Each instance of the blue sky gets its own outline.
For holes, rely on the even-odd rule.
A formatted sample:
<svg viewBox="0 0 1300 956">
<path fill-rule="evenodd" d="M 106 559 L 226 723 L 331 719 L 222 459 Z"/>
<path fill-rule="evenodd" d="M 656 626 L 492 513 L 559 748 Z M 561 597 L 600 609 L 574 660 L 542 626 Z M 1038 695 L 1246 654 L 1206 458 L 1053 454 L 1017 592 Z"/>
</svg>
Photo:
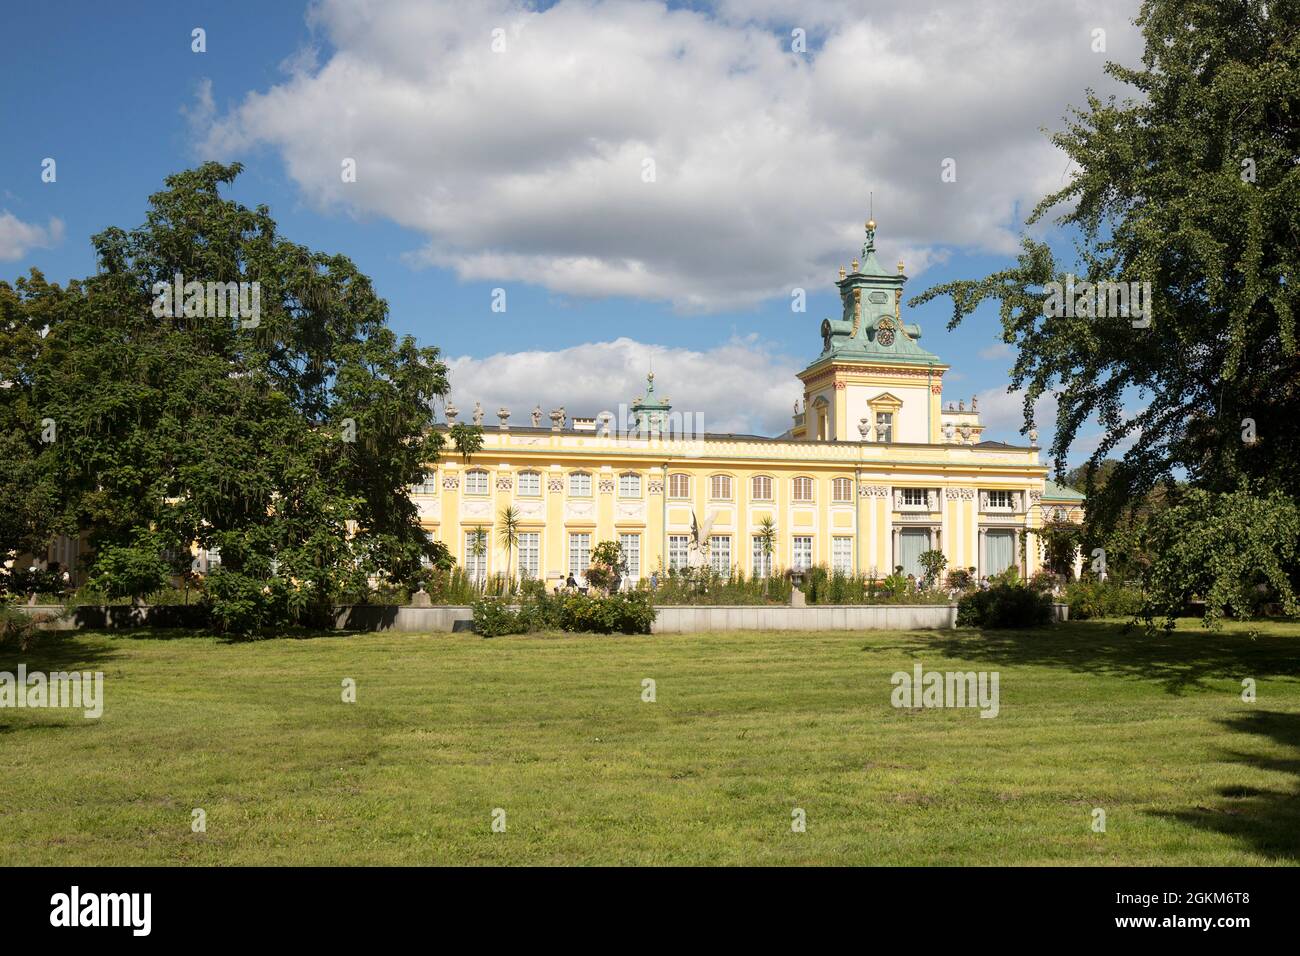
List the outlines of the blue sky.
<svg viewBox="0 0 1300 956">
<path fill-rule="evenodd" d="M 286 237 L 351 256 L 390 304 L 392 325 L 452 357 L 456 402 L 565 403 L 572 414 L 632 398 L 632 366 L 655 363 L 662 389 L 722 407 L 713 420 L 771 433 L 798 388 L 788 373 L 820 351 L 820 319 L 838 312 L 834 268 L 857 253 L 871 189 L 884 261 L 909 259 L 909 294 L 951 278 L 977 276 L 1008 264 L 1028 204 L 1065 174 L 1038 128 L 1055 123 L 1086 85 L 1103 86 L 1102 57 L 1079 51 L 1043 93 L 1028 61 L 1020 79 L 997 48 L 962 76 L 937 75 L 887 92 L 888 77 L 951 60 L 951 49 L 986 27 L 952 16 L 923 44 L 907 18 L 870 4 L 847 16 L 843 4 L 775 5 L 771 17 L 696 5 L 686 12 L 626 3 L 532 11 L 494 0 L 496 21 L 453 8 L 412 26 L 401 2 L 360 27 L 331 3 L 311 16 L 302 3 L 184 1 L 158 4 L 42 3 L 8 7 L 0 111 L 7 134 L 0 148 L 0 210 L 36 233 L 0 246 L 0 276 L 10 280 L 34 267 L 59 282 L 94 271 L 89 236 L 108 225 L 136 226 L 165 175 L 209 158 L 240 160 L 247 168 L 231 193 L 245 203 L 267 203 Z M 997 316 L 989 309 L 954 332 L 945 331 L 950 305 L 940 300 L 910 312 L 925 330 L 922 344 L 951 363 L 944 400 L 1004 392 L 1012 355 L 998 348 Z M 871 63 L 894 63 L 887 76 L 864 69 L 862 116 L 805 124 L 799 112 L 841 86 L 856 89 L 854 42 L 871 45 Z M 527 129 L 537 103 L 508 114 L 535 86 L 568 70 L 554 43 L 562 24 L 579 64 L 588 52 L 590 76 L 546 95 L 557 116 Z M 617 167 L 620 148 L 659 156 L 663 186 L 647 206 L 591 163 Z M 312 178 L 310 150 L 331 170 L 341 151 L 358 153 L 362 178 L 381 165 L 388 180 L 351 194 Z M 986 28 L 1019 44 L 1036 30 L 1066 32 L 1068 49 L 1087 42 L 1086 21 L 1018 16 Z M 515 57 L 500 98 L 487 81 L 453 79 L 499 63 L 477 53 L 499 20 Z M 683 48 L 667 62 L 637 47 L 603 63 L 598 52 L 657 29 Z M 791 124 L 778 140 L 740 125 L 717 145 L 718 117 L 769 109 L 768 121 Z M 1019 399 L 1012 395 L 990 412 L 989 437 L 1015 438 Z M 807 22 L 811 52 L 787 70 L 778 59 L 794 25 Z M 409 116 L 382 117 L 383 105 L 427 88 L 430 105 Z M 963 103 L 957 85 L 971 81 L 986 68 L 990 95 Z M 678 82 L 690 111 L 690 86 L 700 84 L 698 116 L 669 101 Z M 749 46 L 743 69 L 715 62 L 720 51 Z M 560 205 L 534 209 L 535 194 L 575 189 Z M 788 288 L 807 285 L 808 312 L 791 313 Z M 958 183 L 940 183 L 940 159 L 958 156 Z M 715 96 L 702 81 L 712 69 L 733 85 Z M 729 182 L 727 147 L 737 150 L 734 194 L 715 185 Z M 573 37 L 574 24 L 594 20 L 603 28 L 589 39 Z M 335 150 L 335 126 L 365 131 Z M 489 310 L 494 288 L 508 290 L 507 312 Z M 40 181 L 44 157 L 57 160 L 57 183 Z M 193 28 L 206 30 L 207 52 L 191 52 Z M 610 86 L 600 100 L 587 98 L 593 75 Z M 450 83 L 457 94 L 451 111 L 437 86 Z M 784 159 L 771 143 L 798 140 Z M 785 212 L 804 203 L 796 231 Z M 535 37 L 552 46 L 516 53 Z M 340 97 L 331 69 L 349 78 Z M 466 227 L 464 210 L 485 210 Z M 592 366 L 565 372 L 562 360 Z M 1122 18 L 1111 14 L 1114 46 Z"/>
</svg>

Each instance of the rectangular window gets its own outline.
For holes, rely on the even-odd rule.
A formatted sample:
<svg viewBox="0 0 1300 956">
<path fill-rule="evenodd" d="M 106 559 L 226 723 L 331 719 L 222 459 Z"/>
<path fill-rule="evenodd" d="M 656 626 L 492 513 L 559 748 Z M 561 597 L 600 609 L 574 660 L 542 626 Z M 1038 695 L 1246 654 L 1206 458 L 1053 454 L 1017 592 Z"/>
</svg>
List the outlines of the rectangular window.
<svg viewBox="0 0 1300 956">
<path fill-rule="evenodd" d="M 772 481 L 770 477 L 766 476 L 757 476 L 752 479 L 752 499 L 767 501 L 772 500 Z"/>
<path fill-rule="evenodd" d="M 813 501 L 813 482 L 811 478 L 807 477 L 795 477 L 792 482 L 792 497 L 794 501 Z"/>
<path fill-rule="evenodd" d="M 569 474 L 569 496 L 591 497 L 591 475 L 587 473 L 577 472 Z"/>
<path fill-rule="evenodd" d="M 626 473 L 619 476 L 619 496 L 625 498 L 641 498 L 641 480 L 640 476 L 634 473 Z"/>
<path fill-rule="evenodd" d="M 477 468 L 466 473 L 465 480 L 465 489 L 467 494 L 476 495 L 486 495 L 489 491 L 489 476 L 487 472 Z"/>
<path fill-rule="evenodd" d="M 437 495 L 437 477 L 436 472 L 425 472 L 421 481 L 412 487 L 412 494 L 431 495 Z"/>
<path fill-rule="evenodd" d="M 424 567 L 430 567 L 432 564 L 431 560 L 426 555 L 422 554 L 420 557 L 420 564 Z M 427 530 L 424 532 L 426 537 L 430 542 L 434 542 L 436 540 L 433 532 Z"/>
<path fill-rule="evenodd" d="M 526 471 L 520 473 L 518 477 L 518 494 L 522 496 L 539 496 L 541 493 L 541 477 L 539 473 L 534 471 Z"/>
<path fill-rule="evenodd" d="M 927 507 L 929 499 L 927 489 L 909 488 L 904 488 L 902 491 L 902 502 L 904 506 L 913 507 Z"/>
<path fill-rule="evenodd" d="M 930 548 L 930 531 L 921 529 L 902 529 L 899 534 L 898 541 L 899 553 L 896 557 L 895 562 L 903 567 L 903 574 L 912 576 L 917 579 L 921 578 L 924 572 L 919 557 Z"/>
<path fill-rule="evenodd" d="M 576 577 L 584 577 L 590 562 L 591 533 L 569 533 L 569 558 L 568 565 L 569 573 Z"/>
<path fill-rule="evenodd" d="M 490 539 L 486 530 L 482 529 L 466 530 L 465 537 L 464 567 L 471 580 L 477 584 L 481 584 L 486 580 L 488 551 L 490 546 Z"/>
<path fill-rule="evenodd" d="M 813 540 L 811 536 L 793 536 L 792 541 L 792 568 L 796 570 L 807 570 L 812 564 L 812 544 Z"/>
<path fill-rule="evenodd" d="M 891 443 L 892 437 L 893 413 L 887 412 L 879 412 L 876 416 L 876 425 L 877 441 L 885 443 Z"/>
<path fill-rule="evenodd" d="M 729 476 L 723 475 L 713 475 L 710 480 L 710 497 L 713 499 L 720 499 L 727 500 L 731 498 L 731 480 Z"/>
<path fill-rule="evenodd" d="M 670 498 L 689 498 L 690 494 L 690 477 L 686 474 L 674 474 L 669 476 L 669 484 L 668 489 Z"/>
<path fill-rule="evenodd" d="M 837 502 L 852 502 L 852 480 L 848 478 L 835 478 L 832 483 L 833 495 L 833 500 Z"/>
<path fill-rule="evenodd" d="M 688 550 L 690 537 L 686 535 L 670 535 L 668 540 L 669 564 L 669 569 L 681 569 L 688 566 Z"/>
<path fill-rule="evenodd" d="M 619 533 L 619 543 L 622 556 L 627 565 L 625 573 L 626 580 L 636 582 L 640 577 L 640 535 L 632 533 Z"/>
<path fill-rule="evenodd" d="M 519 574 L 521 578 L 536 579 L 539 575 L 540 532 L 525 532 L 519 534 L 517 553 Z"/>
<path fill-rule="evenodd" d="M 752 539 L 752 549 L 753 577 L 765 577 L 770 576 L 772 569 L 772 555 L 765 553 L 762 536 L 754 535 Z"/>
<path fill-rule="evenodd" d="M 731 536 L 719 535 L 714 535 L 709 537 L 710 557 L 710 563 L 714 571 L 721 575 L 728 575 L 731 570 Z"/>
<path fill-rule="evenodd" d="M 1016 548 L 1015 533 L 1008 529 L 988 530 L 984 535 L 985 551 L 981 574 L 986 577 L 999 574 L 1016 564 Z"/>
<path fill-rule="evenodd" d="M 832 570 L 851 573 L 853 569 L 853 538 L 846 536 L 834 536 L 832 542 Z"/>
<path fill-rule="evenodd" d="M 988 504 L 989 508 L 999 509 L 1012 510 L 1014 501 L 1013 496 L 1013 492 L 1009 490 L 992 490 L 987 492 Z"/>
</svg>

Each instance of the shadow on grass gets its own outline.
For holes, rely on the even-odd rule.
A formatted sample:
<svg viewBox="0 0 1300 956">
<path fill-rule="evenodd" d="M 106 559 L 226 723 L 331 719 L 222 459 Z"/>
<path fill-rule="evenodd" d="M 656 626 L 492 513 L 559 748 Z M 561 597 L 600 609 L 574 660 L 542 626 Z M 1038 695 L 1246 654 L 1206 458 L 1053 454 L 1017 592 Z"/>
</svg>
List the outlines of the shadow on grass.
<svg viewBox="0 0 1300 956">
<path fill-rule="evenodd" d="M 0 644 L 0 671 L 15 672 L 18 664 L 25 664 L 28 672 L 43 672 L 93 669 L 119 656 L 116 649 L 98 642 L 89 642 L 79 639 L 84 635 L 68 632 L 51 631 L 42 633 L 34 646 L 24 652 L 14 644 Z"/>
<path fill-rule="evenodd" d="M 1268 756 L 1232 751 L 1225 753 L 1225 760 L 1252 768 L 1289 774 L 1293 780 L 1291 790 L 1266 790 L 1245 786 L 1223 787 L 1217 792 L 1221 800 L 1215 807 L 1199 806 L 1178 812 L 1161 812 L 1156 815 L 1178 820 L 1201 829 L 1218 833 L 1248 845 L 1256 852 L 1270 858 L 1300 862 L 1300 714 L 1265 711 L 1220 720 L 1222 725 L 1236 732 L 1264 737 L 1289 749 L 1286 757 Z"/>
<path fill-rule="evenodd" d="M 1139 628 L 1130 629 L 1121 622 L 1073 622 L 1053 628 L 1018 631 L 960 631 L 935 637 L 919 633 L 890 648 L 916 655 L 938 651 L 948 657 L 1004 665 L 1031 665 L 1059 667 L 1081 673 L 1136 678 L 1160 683 L 1171 695 L 1201 686 L 1205 680 L 1279 677 L 1300 678 L 1300 637 L 1265 634 L 1253 639 L 1243 634 L 1227 631 L 1219 633 L 1179 631 L 1148 636 Z M 868 650 L 880 650 L 880 645 L 868 645 Z"/>
</svg>

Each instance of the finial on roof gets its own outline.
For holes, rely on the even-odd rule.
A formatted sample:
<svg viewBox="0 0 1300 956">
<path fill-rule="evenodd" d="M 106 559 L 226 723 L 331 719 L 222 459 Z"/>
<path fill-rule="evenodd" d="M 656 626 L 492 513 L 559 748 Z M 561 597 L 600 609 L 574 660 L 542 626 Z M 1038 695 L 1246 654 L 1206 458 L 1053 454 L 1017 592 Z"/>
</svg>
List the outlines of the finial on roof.
<svg viewBox="0 0 1300 956">
<path fill-rule="evenodd" d="M 900 258 L 897 265 L 897 270 L 900 275 L 904 273 L 904 263 L 901 257 Z"/>
<path fill-rule="evenodd" d="M 874 252 L 875 248 L 874 244 L 876 228 L 876 223 L 874 219 L 869 219 L 866 223 L 866 238 L 862 250 L 862 258 L 865 260 L 870 253 Z"/>
</svg>

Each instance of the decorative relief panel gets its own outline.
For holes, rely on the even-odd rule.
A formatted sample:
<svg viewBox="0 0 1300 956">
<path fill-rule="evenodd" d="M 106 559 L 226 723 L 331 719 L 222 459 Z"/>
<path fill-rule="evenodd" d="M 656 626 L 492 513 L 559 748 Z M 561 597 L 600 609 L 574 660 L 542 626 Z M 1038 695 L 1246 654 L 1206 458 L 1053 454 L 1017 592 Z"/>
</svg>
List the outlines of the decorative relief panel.
<svg viewBox="0 0 1300 956">
<path fill-rule="evenodd" d="M 611 478 L 602 478 L 599 483 L 599 491 L 604 494 L 612 494 L 615 489 L 615 481 Z"/>
<path fill-rule="evenodd" d="M 526 499 L 515 502 L 515 506 L 521 518 L 526 519 L 545 519 L 545 509 L 543 504 L 540 500 L 532 499 Z"/>
<path fill-rule="evenodd" d="M 646 508 L 644 503 L 639 501 L 633 502 L 619 502 L 616 507 L 615 516 L 617 520 L 640 521 L 644 521 L 646 517 Z"/>
<path fill-rule="evenodd" d="M 653 479 L 648 482 L 648 492 L 652 495 L 662 495 L 664 490 L 664 484 L 662 480 L 653 480 Z"/>
<path fill-rule="evenodd" d="M 973 500 L 975 496 L 975 489 L 963 488 L 952 488 L 945 489 L 945 496 L 951 500 Z"/>
<path fill-rule="evenodd" d="M 496 489 L 499 490 L 507 491 L 511 490 L 513 486 L 512 477 L 509 475 L 499 475 L 496 480 Z"/>
<path fill-rule="evenodd" d="M 490 520 L 492 516 L 492 504 L 490 500 L 479 498 L 472 498 L 462 501 L 461 514 L 463 518 L 485 518 Z"/>
<path fill-rule="evenodd" d="M 594 502 L 587 500 L 568 500 L 565 505 L 565 519 L 580 519 L 589 518 L 594 519 L 595 515 L 595 507 Z"/>
<path fill-rule="evenodd" d="M 1036 502 L 1041 501 L 1042 493 L 1038 491 L 1029 491 L 1029 500 L 1032 502 Z"/>
<path fill-rule="evenodd" d="M 554 477 L 548 479 L 547 486 L 549 492 L 556 493 L 562 493 L 564 489 L 564 483 L 562 478 Z"/>
<path fill-rule="evenodd" d="M 859 496 L 864 498 L 869 497 L 888 498 L 890 495 L 890 490 L 888 486 L 872 485 L 859 485 Z"/>
<path fill-rule="evenodd" d="M 455 490 L 459 488 L 459 475 L 448 475 L 443 477 L 442 482 L 442 487 L 447 490 Z"/>
</svg>

